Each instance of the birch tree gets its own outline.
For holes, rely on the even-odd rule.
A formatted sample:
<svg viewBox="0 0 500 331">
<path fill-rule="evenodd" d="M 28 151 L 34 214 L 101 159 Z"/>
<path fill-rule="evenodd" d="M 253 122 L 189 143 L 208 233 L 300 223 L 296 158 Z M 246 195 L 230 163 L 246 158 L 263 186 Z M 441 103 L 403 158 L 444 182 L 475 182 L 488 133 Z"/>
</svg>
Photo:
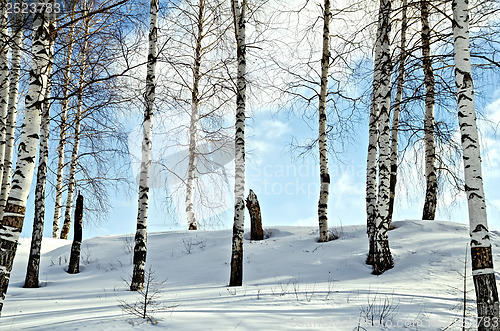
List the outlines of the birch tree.
<svg viewBox="0 0 500 331">
<path fill-rule="evenodd" d="M 83 100 L 84 86 L 86 82 L 86 70 L 88 66 L 87 51 L 89 34 L 90 16 L 84 19 L 83 43 L 80 52 L 81 54 L 79 64 L 79 80 L 77 94 L 77 99 L 76 112 L 74 122 L 74 132 L 73 147 L 71 156 L 69 178 L 67 194 L 67 200 L 65 209 L 64 222 L 60 237 L 62 239 L 67 239 L 68 237 L 71 224 L 71 215 L 74 195 L 76 184 L 76 171 L 80 142 L 83 105 Z M 85 17 L 89 10 L 86 7 L 86 1 L 84 0 L 82 5 L 83 9 L 82 17 Z"/>
<path fill-rule="evenodd" d="M 195 166 L 196 152 L 196 141 L 198 120 L 199 94 L 200 72 L 201 59 L 202 55 L 201 53 L 203 34 L 203 28 L 205 0 L 200 0 L 198 4 L 198 19 L 193 69 L 193 84 L 192 88 L 191 113 L 189 132 L 189 154 L 186 190 L 186 211 L 188 226 L 189 230 L 197 230 L 197 225 L 194 213 L 193 203 L 194 193 Z"/>
<path fill-rule="evenodd" d="M 54 236 L 68 239 L 76 187 L 87 196 L 86 211 L 92 216 L 87 219 L 97 222 L 106 218 L 108 207 L 108 198 L 109 186 L 125 182 L 123 173 L 118 170 L 123 157 L 128 157 L 125 134 L 121 129 L 121 123 L 117 119 L 121 110 L 119 105 L 128 102 L 127 98 L 119 95 L 118 86 L 122 72 L 113 69 L 121 66 L 116 64 L 121 58 L 121 54 L 117 47 L 124 37 L 117 33 L 109 33 L 122 28 L 127 17 L 122 13 L 128 10 L 122 1 L 103 8 L 103 3 L 94 1 L 82 2 L 75 4 L 71 3 L 67 9 L 68 15 L 61 30 L 64 34 L 58 40 L 59 52 L 58 63 L 61 67 L 56 76 L 58 89 L 55 95 L 59 103 L 59 111 L 56 120 L 60 123 L 56 179 L 56 202 Z M 64 222 L 59 230 L 63 191 L 66 191 L 63 216 Z M 124 72 L 129 69 L 125 65 Z"/>
<path fill-rule="evenodd" d="M 35 167 L 36 153 L 38 145 L 43 103 L 46 91 L 50 59 L 50 37 L 55 31 L 52 16 L 45 12 L 45 6 L 48 2 L 52 6 L 53 2 L 40 1 L 36 3 L 40 9 L 35 12 L 33 24 L 32 60 L 30 74 L 30 81 L 26 98 L 26 105 L 15 171 L 12 178 L 12 185 L 0 226 L 0 312 L 2 308 L 8 286 L 14 258 L 25 215 L 26 205 Z"/>
<path fill-rule="evenodd" d="M 13 13 L 13 22 L 11 30 L 11 41 L 9 45 L 11 50 L 11 62 L 10 81 L 8 103 L 8 108 L 6 120 L 5 150 L 3 163 L 4 165 L 1 184 L 0 201 L 0 219 L 2 219 L 4 210 L 10 190 L 13 153 L 14 151 L 15 130 L 19 84 L 21 64 L 21 52 L 23 33 L 23 28 L 24 22 L 22 13 Z M 22 3 L 22 0 L 20 2 L 16 1 L 15 3 Z"/>
<path fill-rule="evenodd" d="M 169 191 L 178 206 L 183 205 L 189 230 L 196 230 L 204 225 L 203 220 L 211 217 L 203 209 L 211 209 L 214 215 L 219 207 L 225 205 L 225 198 L 213 193 L 224 179 L 214 166 L 216 150 L 229 149 L 232 142 L 231 135 L 222 123 L 232 96 L 231 79 L 227 69 L 228 65 L 232 60 L 228 54 L 227 34 L 232 25 L 226 0 L 207 1 L 203 0 L 188 0 L 177 3 L 170 3 L 165 25 L 162 29 L 168 38 L 169 47 L 165 48 L 159 60 L 168 63 L 167 72 L 163 77 L 168 88 L 165 92 L 159 93 L 169 105 L 170 112 L 179 119 L 175 126 L 156 129 L 169 137 L 163 141 L 179 147 L 179 153 L 188 154 L 181 162 L 176 162 L 172 165 L 165 164 L 166 171 L 178 177 L 179 185 L 169 181 Z M 164 148 L 165 154 L 171 153 L 173 148 Z"/>
<path fill-rule="evenodd" d="M 150 5 L 150 24 L 146 83 L 145 102 L 146 106 L 144 114 L 141 168 L 139 182 L 139 190 L 137 228 L 135 238 L 134 256 L 133 261 L 134 265 L 132 279 L 130 286 L 130 291 L 135 291 L 142 290 L 144 286 L 144 279 L 147 248 L 147 219 L 149 192 L 149 179 L 151 163 L 152 136 L 153 124 L 153 115 L 155 95 L 156 70 L 157 52 L 157 37 L 159 4 L 158 0 L 151 0 Z"/>
<path fill-rule="evenodd" d="M 43 235 L 45 212 L 45 191 L 47 174 L 50 130 L 51 85 L 51 78 L 49 78 L 43 104 L 43 109 L 40 132 L 39 155 L 37 174 L 37 179 L 35 189 L 35 206 L 33 226 L 31 245 L 24 287 L 27 288 L 37 288 L 39 285 L 39 272 L 41 252 L 41 247 Z M 55 34 L 51 35 L 49 48 L 51 60 L 48 71 L 48 76 L 51 77 L 52 65 L 53 61 L 52 57 L 55 38 Z"/>
<path fill-rule="evenodd" d="M 6 121 L 8 105 L 9 89 L 9 67 L 8 54 L 9 50 L 8 43 L 8 29 L 7 0 L 2 0 L 0 3 L 0 162 L 0 183 L 2 182 L 3 172 L 5 166 L 4 159 L 6 144 L 6 134 L 7 132 Z"/>
<path fill-rule="evenodd" d="M 391 97 L 391 68 L 390 37 L 391 21 L 390 17 L 391 11 L 391 0 L 381 0 L 380 3 L 377 36 L 375 47 L 375 63 L 373 83 L 373 102 L 370 115 L 370 138 L 367 162 L 367 203 L 369 246 L 370 250 L 366 263 L 373 265 L 373 274 L 380 274 L 394 266 L 389 246 L 388 233 L 389 226 L 388 221 L 388 214 L 390 195 L 389 189 L 390 173 L 390 121 L 389 117 Z M 372 177 L 376 176 L 376 152 L 378 146 L 378 193 L 375 201 L 375 186 L 377 181 Z M 371 135 L 378 131 L 378 145 L 377 147 L 377 137 Z"/>
<path fill-rule="evenodd" d="M 55 201 L 52 236 L 54 238 L 59 238 L 61 211 L 62 207 L 63 191 L 64 170 L 65 164 L 65 152 L 67 129 L 67 121 L 70 89 L 72 78 L 71 70 L 73 63 L 72 55 L 73 55 L 75 27 L 75 23 L 71 23 L 75 18 L 75 10 L 76 2 L 72 2 L 71 4 L 69 17 L 70 21 L 67 32 L 63 37 L 66 40 L 64 49 L 66 54 L 64 64 L 62 70 L 63 74 L 62 87 L 62 95 L 60 103 L 60 113 L 59 136 L 59 140 L 57 149 L 58 161 L 56 173 Z"/>
<path fill-rule="evenodd" d="M 399 64 L 397 82 L 397 89 L 392 118 L 391 142 L 390 181 L 390 188 L 389 186 L 390 195 L 388 217 L 389 229 L 391 226 L 393 213 L 397 180 L 398 164 L 398 152 L 399 130 L 399 123 L 403 99 L 405 76 L 405 68 L 407 55 L 406 44 L 406 31 L 408 27 L 407 8 L 408 7 L 407 0 L 402 0 L 401 17 L 400 42 Z"/>
<path fill-rule="evenodd" d="M 431 30 L 429 20 L 429 0 L 420 0 L 420 7 L 421 29 L 422 57 L 422 64 L 424 73 L 425 93 L 424 139 L 425 143 L 425 170 L 426 188 L 425 199 L 422 216 L 423 220 L 434 220 L 436 212 L 437 200 L 437 192 L 438 188 L 436 164 L 436 152 L 434 134 L 435 130 L 434 125 L 435 85 L 434 72 L 432 67 L 431 48 Z"/>
<path fill-rule="evenodd" d="M 330 4 L 330 0 L 324 0 L 324 6 L 323 29 L 323 46 L 321 62 L 321 85 L 319 97 L 319 139 L 318 143 L 319 147 L 320 175 L 320 193 L 318 205 L 319 237 L 319 242 L 326 242 L 329 240 L 328 221 L 327 212 L 330 181 L 330 177 L 328 169 L 327 140 L 327 127 L 326 104 L 328 84 L 328 73 L 330 62 L 330 23 L 331 19 Z"/>
<path fill-rule="evenodd" d="M 453 14 L 453 25 L 455 60 L 455 73 L 457 92 L 458 115 L 463 153 L 463 157 L 465 181 L 465 190 L 467 195 L 468 203 L 471 243 L 472 271 L 476 294 L 478 322 L 478 330 L 498 330 L 499 306 L 498 294 L 493 264 L 493 258 L 488 226 L 482 176 L 480 148 L 474 104 L 474 89 L 471 71 L 471 63 L 469 35 L 469 15 L 468 0 L 452 0 Z"/>
<path fill-rule="evenodd" d="M 245 204 L 244 200 L 245 186 L 245 123 L 246 91 L 246 36 L 245 32 L 247 1 L 231 0 L 233 15 L 235 32 L 237 53 L 237 76 L 235 137 L 235 186 L 234 190 L 235 206 L 232 242 L 232 249 L 230 279 L 229 286 L 241 286 L 243 277 L 243 246 L 244 218 Z"/>
</svg>

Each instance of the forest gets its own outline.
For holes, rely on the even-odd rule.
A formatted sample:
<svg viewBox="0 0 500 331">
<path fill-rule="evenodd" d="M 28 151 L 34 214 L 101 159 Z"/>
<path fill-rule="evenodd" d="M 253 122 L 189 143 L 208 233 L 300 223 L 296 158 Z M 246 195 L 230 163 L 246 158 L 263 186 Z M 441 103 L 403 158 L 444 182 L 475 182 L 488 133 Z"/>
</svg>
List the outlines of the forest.
<svg viewBox="0 0 500 331">
<path fill-rule="evenodd" d="M 498 119 L 486 112 L 499 96 L 500 4 L 497 0 L 348 0 L 336 1 L 226 0 L 117 0 L 0 0 L 0 313 L 10 305 L 11 272 L 24 262 L 25 280 L 13 290 L 48 288 L 51 280 L 41 281 L 40 274 L 46 264 L 56 265 L 54 252 L 71 241 L 64 275 L 90 274 L 92 259 L 85 251 L 84 229 L 94 223 L 106 224 L 120 195 L 134 194 L 135 235 L 125 241 L 131 261 L 124 264 L 121 257 L 103 254 L 118 261 L 129 293 L 144 296 L 142 306 L 120 300 L 119 309 L 155 324 L 159 322 L 147 312 L 169 280 L 154 271 L 148 258 L 168 246 L 162 264 L 177 263 L 190 269 L 187 260 L 173 262 L 177 245 L 147 239 L 161 234 L 148 231 L 152 202 L 157 194 L 165 198 L 163 217 L 181 220 L 183 253 L 211 253 L 194 261 L 196 265 L 217 256 L 226 260 L 228 279 L 209 276 L 233 296 L 252 285 L 244 282 L 255 278 L 247 250 L 283 239 L 276 249 L 287 255 L 281 244 L 334 259 L 336 246 L 344 254 L 361 248 L 345 241 L 353 238 L 364 248 L 351 257 L 359 262 L 356 273 L 366 274 L 364 284 L 405 273 L 414 250 L 427 245 L 426 231 L 463 228 L 439 220 L 438 210 L 453 207 L 446 198 L 462 199 L 468 213 L 468 238 L 465 260 L 450 262 L 463 277 L 463 313 L 457 325 L 466 330 L 467 275 L 472 276 L 475 310 L 470 327 L 480 330 L 499 330 L 499 304 L 494 263 L 497 233 L 489 228 L 486 210 L 491 199 L 485 194 L 483 141 L 497 140 Z M 266 209 L 281 210 L 292 193 L 286 183 L 270 182 L 265 190 L 257 184 L 272 167 L 257 169 L 252 157 L 265 149 L 249 147 L 249 136 L 271 141 L 280 138 L 280 125 L 269 128 L 257 119 L 264 112 L 302 125 L 288 125 L 292 139 L 284 148 L 286 157 L 296 160 L 312 156 L 314 172 L 314 212 L 314 236 L 301 229 L 267 228 Z M 345 154 L 363 156 L 362 218 L 348 224 L 362 224 L 362 228 L 335 226 L 335 202 L 341 182 L 333 169 Z M 365 321 L 395 319 L 397 303 L 371 301 L 368 288 L 368 307 L 359 308 Z M 316 291 L 311 283 L 301 284 L 297 273 L 292 279 L 277 281 L 282 293 L 310 303 Z M 400 221 L 394 214 L 405 195 L 422 202 L 414 221 Z M 323 268 L 314 279 L 328 289 L 320 293 L 329 303 L 335 276 Z M 27 217 L 34 219 L 30 241 L 20 237 Z M 403 234 L 421 236 L 422 242 L 407 246 Z M 164 240 L 179 241 L 180 232 L 163 232 Z M 440 248 L 459 254 L 458 248 L 437 242 L 434 253 Z M 291 171 L 300 185 L 297 163 L 292 163 Z M 48 242 L 55 250 L 43 254 L 42 243 Z M 307 327 L 307 323 L 294 321 L 288 327 Z M 416 180 L 423 187 L 422 194 L 412 188 Z M 106 272 L 116 270 L 116 262 L 110 262 Z M 44 238 L 44 229 L 50 229 L 51 238 Z M 292 219 L 279 225 L 295 225 Z M 62 275 L 48 272 L 64 282 Z"/>
</svg>

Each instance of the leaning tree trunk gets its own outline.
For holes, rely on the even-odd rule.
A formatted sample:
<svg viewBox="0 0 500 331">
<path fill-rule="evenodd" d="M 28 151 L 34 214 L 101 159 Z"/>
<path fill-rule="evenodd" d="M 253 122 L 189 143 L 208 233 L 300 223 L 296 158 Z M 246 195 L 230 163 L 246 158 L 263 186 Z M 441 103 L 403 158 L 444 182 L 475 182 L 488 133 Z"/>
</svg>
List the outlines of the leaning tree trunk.
<svg viewBox="0 0 500 331">
<path fill-rule="evenodd" d="M 329 48 L 330 32 L 329 34 L 331 17 L 330 4 L 330 0 L 324 0 L 323 35 L 323 46 L 321 62 L 321 84 L 319 98 L 319 138 L 318 142 L 319 148 L 320 174 L 320 192 L 318 206 L 319 236 L 319 242 L 325 242 L 329 241 L 328 219 L 327 215 L 330 178 L 328 167 L 327 142 L 327 127 L 326 104 L 328 84 L 328 73 L 330 61 L 330 52 Z"/>
<path fill-rule="evenodd" d="M 11 50 L 11 63 L 10 82 L 8 104 L 8 108 L 6 120 L 6 143 L 4 157 L 4 167 L 2 176 L 0 198 L 0 219 L 2 219 L 4 210 L 10 190 L 12 165 L 13 153 L 14 149 L 15 131 L 19 85 L 21 61 L 21 52 L 23 33 L 23 17 L 22 13 L 13 13 L 14 21 L 12 27 Z"/>
<path fill-rule="evenodd" d="M 420 0 L 421 18 L 422 31 L 421 32 L 424 79 L 426 92 L 425 97 L 424 135 L 425 147 L 425 167 L 426 189 L 425 200 L 422 215 L 422 219 L 427 220 L 434 220 L 436 211 L 437 199 L 437 188 L 438 190 L 437 178 L 434 130 L 435 81 L 432 66 L 431 51 L 430 46 L 431 32 L 429 24 L 429 0 Z"/>
<path fill-rule="evenodd" d="M 264 240 L 264 235 L 262 225 L 262 220 L 260 206 L 258 201 L 257 196 L 251 189 L 248 196 L 246 200 L 246 205 L 250 215 L 251 221 L 251 231 L 250 240 Z"/>
<path fill-rule="evenodd" d="M 18 152 L 16 168 L 12 180 L 12 187 L 8 198 L 0 228 L 0 311 L 2 309 L 9 282 L 10 275 L 25 215 L 26 204 L 34 172 L 41 120 L 41 115 L 47 84 L 50 59 L 50 35 L 55 33 L 55 28 L 50 25 L 52 18 L 43 10 L 35 11 L 33 24 L 32 61 L 30 73 L 30 81 L 26 97 L 24 117 Z M 37 8 L 43 8 L 44 1 L 40 1 L 41 6 Z"/>
<path fill-rule="evenodd" d="M 376 52 L 374 76 L 374 107 L 379 115 L 379 138 L 378 142 L 379 154 L 379 183 L 377 201 L 377 210 L 375 224 L 375 236 L 373 246 L 373 274 L 380 274 L 393 267 L 393 261 L 389 246 L 388 235 L 389 224 L 388 219 L 390 172 L 390 116 L 391 90 L 391 65 L 390 42 L 390 28 L 391 0 L 380 0 L 380 6 L 377 39 L 376 47 L 380 47 L 380 51 Z"/>
<path fill-rule="evenodd" d="M 455 72 L 458 102 L 458 114 L 463 154 L 465 182 L 465 187 L 468 203 L 471 243 L 472 271 L 476 294 L 478 322 L 479 322 L 478 330 L 498 330 L 499 304 L 490 239 L 488 228 L 485 199 L 483 187 L 481 163 L 480 148 L 474 104 L 474 90 L 471 69 L 469 42 L 468 0 L 453 0 L 452 4 L 453 10 L 453 24 L 455 59 Z"/>
<path fill-rule="evenodd" d="M 4 160 L 6 144 L 6 134 L 7 132 L 6 121 L 8 105 L 9 91 L 9 73 L 8 50 L 9 52 L 8 31 L 7 4 L 8 0 L 1 0 L 0 3 L 0 184 L 2 181 L 4 166 Z"/>
<path fill-rule="evenodd" d="M 205 0 L 199 0 L 199 9 L 197 21 L 198 23 L 198 27 L 195 52 L 193 68 L 193 82 L 191 106 L 191 115 L 189 133 L 190 140 L 189 143 L 189 155 L 187 179 L 186 190 L 186 210 L 188 226 L 188 230 L 197 230 L 197 224 L 194 212 L 193 202 L 194 198 L 194 187 L 196 168 L 196 154 L 197 134 L 199 99 L 199 90 L 200 72 L 203 32 Z"/>
<path fill-rule="evenodd" d="M 391 228 L 392 219 L 393 213 L 397 180 L 398 164 L 398 149 L 399 127 L 399 119 L 401 111 L 404 88 L 405 74 L 405 67 L 407 54 L 406 49 L 407 12 L 407 0 L 403 0 L 402 3 L 401 31 L 400 50 L 396 98 L 394 106 L 392 121 L 391 146 L 390 185 L 389 189 L 390 191 L 390 195 L 388 217 L 389 228 Z"/>
<path fill-rule="evenodd" d="M 235 204 L 235 208 L 233 228 L 231 266 L 229 286 L 241 286 L 243 278 L 243 244 L 244 222 L 244 213 L 245 205 L 244 201 L 245 183 L 245 118 L 246 96 L 246 35 L 245 31 L 246 19 L 246 0 L 242 0 L 241 5 L 238 0 L 231 0 L 236 41 L 238 66 L 237 75 L 236 108 L 235 135 L 235 186 L 234 190 Z"/>
<path fill-rule="evenodd" d="M 76 204 L 74 220 L 75 218 L 73 242 L 71 249 L 70 258 L 67 272 L 70 274 L 75 274 L 79 273 L 79 264 L 81 248 L 82 240 L 82 230 L 83 208 L 83 197 L 80 193 L 78 195 Z"/>
<path fill-rule="evenodd" d="M 157 35 L 159 0 L 151 0 L 150 7 L 150 20 L 149 43 L 147 69 L 145 98 L 146 108 L 144 114 L 143 130 L 142 153 L 141 168 L 139 182 L 139 194 L 138 205 L 137 228 L 135 238 L 134 256 L 133 261 L 134 265 L 132 279 L 130 287 L 130 291 L 137 291 L 144 288 L 144 280 L 146 259 L 147 247 L 147 223 L 148 209 L 149 187 L 149 181 L 151 162 L 152 134 L 153 124 L 153 115 L 155 95 L 155 91 L 157 51 Z"/>
<path fill-rule="evenodd" d="M 39 284 L 39 272 L 42 240 L 43 236 L 45 209 L 45 192 L 48 158 L 48 146 L 50 131 L 50 106 L 51 84 L 51 79 L 48 80 L 43 109 L 43 113 L 41 123 L 41 127 L 38 168 L 37 173 L 37 180 L 35 190 L 35 206 L 32 237 L 30 251 L 24 288 L 38 288 Z M 51 62 L 48 75 L 50 78 L 52 67 L 52 62 L 53 48 L 55 40 L 51 38 L 50 43 L 50 50 Z"/>
<path fill-rule="evenodd" d="M 76 184 L 76 172 L 80 141 L 81 131 L 81 126 L 83 107 L 83 93 L 87 63 L 87 56 L 88 36 L 90 25 L 89 18 L 85 18 L 84 39 L 80 52 L 81 54 L 79 66 L 79 84 L 77 94 L 77 104 L 74 128 L 74 138 L 73 147 L 70 164 L 70 168 L 68 184 L 67 197 L 64 221 L 60 237 L 62 239 L 67 239 L 71 225 L 71 215 Z M 84 0 L 83 3 L 84 13 L 86 13 L 86 0 Z"/>
<path fill-rule="evenodd" d="M 63 187 L 65 160 L 65 151 L 67 127 L 67 118 L 69 99 L 69 90 L 72 77 L 70 72 L 72 64 L 72 58 L 74 43 L 74 24 L 70 24 L 67 35 L 66 56 L 63 71 L 63 78 L 62 95 L 60 104 L 61 108 L 60 112 L 59 139 L 57 150 L 58 158 L 58 162 L 56 174 L 55 203 L 53 220 L 52 237 L 55 238 L 59 238 L 61 213 L 62 207 Z M 74 19 L 75 8 L 72 7 L 71 19 Z"/>
</svg>

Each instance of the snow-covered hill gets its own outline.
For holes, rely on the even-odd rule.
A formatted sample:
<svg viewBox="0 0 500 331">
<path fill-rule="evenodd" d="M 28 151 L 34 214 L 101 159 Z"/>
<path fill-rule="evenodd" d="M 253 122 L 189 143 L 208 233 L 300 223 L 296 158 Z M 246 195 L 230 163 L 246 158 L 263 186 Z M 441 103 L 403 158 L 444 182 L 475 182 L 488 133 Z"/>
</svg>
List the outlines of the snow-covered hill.
<svg viewBox="0 0 500 331">
<path fill-rule="evenodd" d="M 158 310 L 152 314 L 157 322 L 154 326 L 123 312 L 119 306 L 120 301 L 132 304 L 140 298 L 137 293 L 128 291 L 127 281 L 132 273 L 133 236 L 111 236 L 94 238 L 83 242 L 81 274 L 71 275 L 65 273 L 71 242 L 44 238 L 40 280 L 43 287 L 36 289 L 23 289 L 30 239 L 22 240 L 18 249 L 11 281 L 0 323 L 0 330 L 36 329 L 41 330 L 117 330 L 158 328 L 176 330 L 327 330 L 380 329 L 380 315 L 388 330 L 415 330 L 460 329 L 462 324 L 464 257 L 469 239 L 467 225 L 434 221 L 402 221 L 393 223 L 397 228 L 388 233 L 396 267 L 378 277 L 370 274 L 372 268 L 364 264 L 367 248 L 367 239 L 364 226 L 349 226 L 335 229 L 341 239 L 326 243 L 317 243 L 317 229 L 301 227 L 281 227 L 268 229 L 272 237 L 260 242 L 245 240 L 244 287 L 228 288 L 231 239 L 231 230 L 152 233 L 148 239 L 148 263 L 159 281 L 167 280 L 161 287 Z M 467 326 L 473 326 L 475 310 L 474 292 L 468 263 L 467 270 Z M 491 235 L 497 267 L 500 262 L 500 242 L 498 232 Z"/>
</svg>

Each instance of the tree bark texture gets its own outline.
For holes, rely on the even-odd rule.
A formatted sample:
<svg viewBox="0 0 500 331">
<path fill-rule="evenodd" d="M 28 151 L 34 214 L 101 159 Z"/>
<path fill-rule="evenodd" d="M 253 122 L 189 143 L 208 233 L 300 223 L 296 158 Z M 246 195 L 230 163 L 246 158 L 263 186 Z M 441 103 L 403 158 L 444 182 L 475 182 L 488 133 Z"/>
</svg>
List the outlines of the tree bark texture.
<svg viewBox="0 0 500 331">
<path fill-rule="evenodd" d="M 6 138 L 7 130 L 6 121 L 8 108 L 9 88 L 10 87 L 9 80 L 9 66 L 8 55 L 9 49 L 8 23 L 7 6 L 8 0 L 1 0 L 0 3 L 0 184 L 4 173 L 4 162 L 6 143 Z"/>
<path fill-rule="evenodd" d="M 327 124 L 326 105 L 328 85 L 328 74 L 330 63 L 330 23 L 331 19 L 330 0 L 324 0 L 323 35 L 323 39 L 321 65 L 321 81 L 319 99 L 319 138 L 318 142 L 319 148 L 320 174 L 320 194 L 318 204 L 319 242 L 325 242 L 329 241 L 328 219 L 327 215 L 330 179 L 328 168 L 327 137 Z"/>
<path fill-rule="evenodd" d="M 69 99 L 69 91 L 72 78 L 71 69 L 73 62 L 72 58 L 74 43 L 74 24 L 70 24 L 68 28 L 66 44 L 65 50 L 66 54 L 63 72 L 63 77 L 62 96 L 60 104 L 61 108 L 60 113 L 59 136 L 59 140 L 57 149 L 58 161 L 56 176 L 55 203 L 52 236 L 54 238 L 59 238 L 60 232 L 60 223 L 62 206 L 63 190 L 65 159 L 65 152 L 67 128 L 67 122 Z M 71 17 L 72 21 L 75 17 L 75 9 L 76 1 L 71 10 Z"/>
<path fill-rule="evenodd" d="M 21 61 L 21 52 L 23 33 L 23 17 L 21 13 L 14 13 L 13 15 L 12 36 L 10 45 L 11 49 L 11 63 L 10 80 L 8 104 L 8 108 L 6 120 L 6 134 L 5 139 L 6 141 L 4 157 L 4 166 L 1 184 L 0 201 L 0 219 L 3 219 L 3 213 L 11 187 L 11 176 L 14 147 L 18 97 Z M 15 3 L 20 3 L 16 1 Z"/>
<path fill-rule="evenodd" d="M 135 237 L 135 242 L 133 262 L 134 265 L 130 291 L 137 291 L 144 288 L 144 282 L 147 246 L 147 224 L 148 208 L 149 186 L 151 159 L 153 120 L 153 115 L 155 95 L 157 51 L 157 38 L 158 16 L 159 3 L 158 0 L 151 0 L 150 5 L 150 25 L 148 55 L 145 98 L 146 108 L 144 113 L 142 151 L 141 169 L 139 181 L 139 191 L 138 206 L 137 227 Z"/>
<path fill-rule="evenodd" d="M 251 231 L 250 240 L 264 240 L 264 235 L 262 225 L 262 220 L 260 206 L 258 201 L 257 196 L 251 189 L 246 200 L 246 205 L 250 215 L 251 223 Z"/>
<path fill-rule="evenodd" d="M 32 61 L 30 73 L 30 80 L 25 102 L 26 105 L 15 171 L 12 178 L 12 185 L 0 226 L 0 312 L 2 308 L 9 283 L 10 276 L 20 234 L 22 230 L 28 196 L 34 172 L 36 156 L 38 146 L 41 121 L 41 116 L 47 85 L 50 57 L 50 35 L 56 32 L 54 26 L 49 24 L 53 18 L 41 10 L 34 13 L 32 52 Z M 45 4 L 42 0 L 39 4 Z"/>
<path fill-rule="evenodd" d="M 81 124 L 83 113 L 83 93 L 86 77 L 87 59 L 88 37 L 90 26 L 90 18 L 84 18 L 84 38 L 80 52 L 81 54 L 79 62 L 79 83 L 77 93 L 77 103 L 74 127 L 74 138 L 70 164 L 68 183 L 67 198 L 65 210 L 64 221 L 60 237 L 62 239 L 67 239 L 68 237 L 71 225 L 71 215 L 75 190 L 76 188 L 76 174 L 81 132 Z M 83 0 L 82 4 L 84 13 L 88 13 L 86 0 Z"/>
<path fill-rule="evenodd" d="M 398 151 L 399 129 L 399 121 L 402 105 L 405 77 L 405 67 L 407 55 L 406 50 L 406 31 L 408 27 L 407 20 L 407 0 L 403 0 L 402 3 L 401 32 L 399 64 L 398 73 L 396 98 L 394 106 L 392 121 L 391 144 L 391 164 L 390 169 L 391 173 L 390 178 L 390 196 L 388 218 L 389 228 L 391 228 L 392 219 L 394 208 L 395 195 L 396 191 L 398 166 Z"/>
<path fill-rule="evenodd" d="M 378 116 L 378 135 L 379 163 L 378 176 L 379 175 L 374 239 L 371 245 L 373 252 L 372 261 L 373 269 L 373 274 L 380 274 L 393 267 L 393 261 L 391 252 L 389 247 L 388 232 L 389 226 L 388 221 L 388 217 L 390 194 L 389 190 L 390 178 L 390 118 L 391 86 L 391 72 L 390 35 L 391 23 L 390 19 L 391 7 L 391 0 L 381 0 L 380 5 L 377 38 L 375 56 L 375 65 L 373 91 L 374 95 L 373 99 L 375 111 Z"/>
<path fill-rule="evenodd" d="M 498 294 L 493 265 L 493 258 L 488 226 L 482 176 L 480 148 L 474 104 L 474 93 L 473 80 L 471 74 L 471 61 L 470 52 L 469 29 L 468 0 L 452 0 L 453 14 L 453 24 L 455 59 L 455 74 L 457 90 L 458 116 L 460 129 L 463 154 L 465 182 L 465 188 L 468 204 L 471 244 L 472 272 L 476 295 L 478 322 L 478 330 L 498 330 L 499 306 Z"/>
<path fill-rule="evenodd" d="M 229 286 L 242 286 L 243 274 L 243 244 L 244 222 L 244 213 L 245 205 L 244 201 L 245 183 L 245 118 L 246 96 L 246 34 L 245 30 L 246 20 L 246 8 L 247 4 L 246 0 L 242 0 L 241 6 L 239 0 L 231 0 L 235 30 L 235 34 L 237 47 L 237 60 L 238 64 L 237 75 L 236 110 L 235 133 L 235 186 L 234 190 L 235 204 L 234 220 L 233 225 L 232 249 L 230 279 Z"/>
<path fill-rule="evenodd" d="M 438 189 L 436 163 L 434 130 L 435 125 L 434 116 L 435 94 L 435 82 L 432 63 L 430 43 L 431 39 L 431 31 L 429 23 L 429 0 L 420 0 L 421 18 L 422 31 L 421 31 L 424 80 L 426 92 L 425 97 L 424 136 L 425 146 L 425 169 L 426 189 L 425 200 L 422 215 L 422 219 L 427 220 L 434 220 L 436 211 L 437 201 L 437 193 Z"/>
<path fill-rule="evenodd" d="M 50 44 L 50 55 L 51 61 L 48 74 L 49 76 L 43 107 L 43 111 L 40 130 L 39 159 L 37 173 L 37 180 L 35 190 L 35 206 L 32 236 L 30 251 L 24 288 L 38 288 L 39 284 L 39 276 L 41 249 L 43 234 L 45 210 L 45 192 L 47 172 L 48 162 L 48 147 L 50 131 L 50 112 L 51 76 L 53 60 L 53 50 L 55 39 L 51 37 Z"/>
<path fill-rule="evenodd" d="M 205 0 L 199 0 L 199 10 L 197 20 L 197 31 L 195 51 L 193 67 L 193 81 L 191 107 L 191 113 L 189 133 L 189 149 L 188 172 L 186 188 L 186 210 L 188 226 L 189 231 L 198 229 L 193 207 L 195 187 L 196 161 L 197 155 L 196 151 L 197 139 L 197 129 L 199 118 L 198 110 L 199 106 L 199 93 L 200 71 L 201 61 L 202 57 L 201 53 L 202 49 L 203 31 L 205 4 Z"/>
</svg>

